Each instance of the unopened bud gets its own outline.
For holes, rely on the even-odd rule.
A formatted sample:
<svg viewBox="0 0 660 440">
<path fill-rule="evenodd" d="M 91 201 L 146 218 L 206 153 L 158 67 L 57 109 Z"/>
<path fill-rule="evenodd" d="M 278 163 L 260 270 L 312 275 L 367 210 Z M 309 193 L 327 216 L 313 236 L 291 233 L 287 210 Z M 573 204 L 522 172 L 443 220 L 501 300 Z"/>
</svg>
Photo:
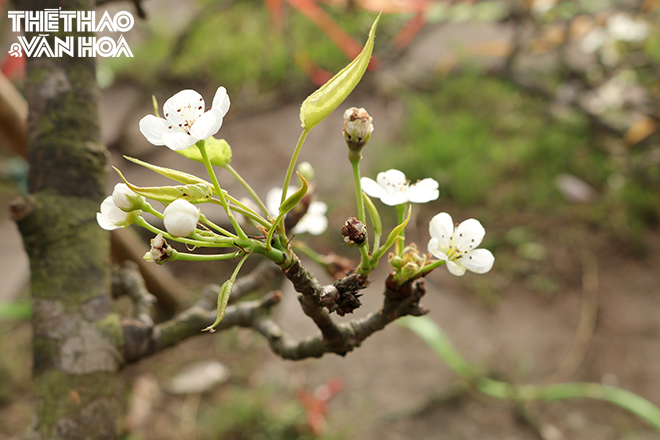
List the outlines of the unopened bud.
<svg viewBox="0 0 660 440">
<path fill-rule="evenodd" d="M 367 229 L 365 225 L 355 217 L 349 217 L 345 223 L 342 227 L 341 232 L 344 238 L 345 243 L 349 245 L 356 246 L 361 246 L 366 243 L 367 235 Z"/>
<path fill-rule="evenodd" d="M 196 206 L 184 199 L 177 199 L 167 206 L 163 213 L 163 221 L 166 229 L 171 235 L 179 237 L 185 237 L 189 235 L 194 231 L 199 220 L 199 210 Z"/>
<path fill-rule="evenodd" d="M 112 199 L 116 207 L 117 207 L 123 211 L 128 212 L 141 209 L 144 198 L 133 191 L 124 183 L 119 183 L 115 185 L 112 195 Z"/>
<path fill-rule="evenodd" d="M 347 144 L 350 149 L 355 151 L 359 151 L 369 142 L 373 129 L 372 118 L 364 108 L 357 108 L 353 107 L 346 110 L 344 114 L 344 124 L 343 133 Z"/>
<path fill-rule="evenodd" d="M 173 250 L 166 241 L 163 237 L 162 233 L 159 233 L 155 238 L 151 240 L 151 248 L 149 252 L 145 254 L 144 259 L 150 262 L 154 262 L 158 264 L 162 264 L 171 257 Z"/>
<path fill-rule="evenodd" d="M 308 181 L 310 181 L 314 180 L 315 176 L 315 172 L 312 166 L 309 162 L 302 162 L 302 163 L 298 165 L 297 170 L 300 175 Z"/>
</svg>

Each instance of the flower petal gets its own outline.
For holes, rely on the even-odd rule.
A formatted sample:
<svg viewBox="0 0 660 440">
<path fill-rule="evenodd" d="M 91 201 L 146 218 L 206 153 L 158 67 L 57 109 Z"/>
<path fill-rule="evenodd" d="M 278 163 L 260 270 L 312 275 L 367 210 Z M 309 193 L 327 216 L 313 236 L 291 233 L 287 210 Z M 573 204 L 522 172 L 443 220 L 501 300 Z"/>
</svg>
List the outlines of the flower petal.
<svg viewBox="0 0 660 440">
<path fill-rule="evenodd" d="M 279 207 L 281 202 L 282 192 L 282 188 L 274 187 L 269 190 L 266 196 L 266 206 L 269 212 L 272 217 L 276 217 L 279 213 Z"/>
<path fill-rule="evenodd" d="M 230 100 L 226 91 L 225 87 L 219 87 L 216 92 L 212 104 L 212 109 L 218 109 L 221 113 L 221 117 L 225 116 L 230 106 Z"/>
<path fill-rule="evenodd" d="M 380 198 L 383 203 L 389 206 L 394 206 L 407 203 L 408 199 L 404 192 L 400 192 L 390 193 L 383 191 Z"/>
<path fill-rule="evenodd" d="M 381 194 L 383 190 L 377 182 L 370 178 L 366 177 L 362 177 L 360 180 L 361 188 L 363 192 L 372 197 L 380 198 Z"/>
<path fill-rule="evenodd" d="M 188 122 L 192 123 L 203 113 L 205 104 L 202 96 L 198 92 L 188 89 L 179 92 L 174 95 L 165 102 L 163 107 L 164 115 L 166 119 L 173 122 L 175 126 L 182 125 Z"/>
<path fill-rule="evenodd" d="M 221 110 L 216 109 L 212 109 L 199 117 L 193 124 L 190 130 L 190 135 L 195 138 L 200 139 L 205 139 L 216 134 L 222 125 L 223 121 Z"/>
<path fill-rule="evenodd" d="M 441 248 L 437 239 L 435 238 L 431 238 L 427 246 L 428 252 L 430 253 L 437 258 L 441 260 L 445 261 L 449 260 L 447 255 Z"/>
<path fill-rule="evenodd" d="M 483 249 L 476 249 L 476 250 L 466 253 L 461 259 L 462 264 L 471 271 L 478 274 L 483 274 L 491 270 L 494 263 L 494 256 L 489 250 Z"/>
<path fill-rule="evenodd" d="M 417 203 L 424 203 L 435 200 L 439 197 L 439 193 L 438 189 L 439 185 L 438 182 L 431 178 L 426 178 L 410 186 L 407 191 L 407 196 L 410 202 Z"/>
<path fill-rule="evenodd" d="M 463 276 L 465 273 L 466 269 L 462 266 L 453 262 L 454 261 L 447 261 L 446 265 L 450 273 L 456 276 Z"/>
<path fill-rule="evenodd" d="M 307 232 L 313 235 L 319 235 L 326 231 L 328 224 L 328 219 L 323 215 L 315 215 L 305 214 L 300 220 L 293 229 L 292 232 L 296 234 Z"/>
<path fill-rule="evenodd" d="M 116 206 L 113 200 L 113 196 L 107 196 L 102 203 L 100 209 L 102 215 L 111 222 L 116 223 L 125 221 L 128 214 Z"/>
<path fill-rule="evenodd" d="M 391 187 L 398 187 L 405 186 L 407 182 L 406 178 L 404 173 L 395 169 L 391 169 L 384 172 L 379 173 L 377 177 L 377 181 L 380 186 L 384 188 Z"/>
<path fill-rule="evenodd" d="M 195 144 L 199 140 L 185 133 L 179 132 L 177 133 L 168 133 L 163 136 L 163 141 L 165 145 L 169 148 L 173 150 L 182 150 L 187 148 Z"/>
<path fill-rule="evenodd" d="M 96 216 L 97 222 L 102 229 L 110 231 L 115 230 L 121 228 L 121 226 L 118 226 L 114 223 L 109 220 L 104 216 L 100 213 L 96 213 Z"/>
<path fill-rule="evenodd" d="M 139 120 L 139 128 L 141 132 L 149 142 L 157 146 L 161 146 L 166 144 L 162 140 L 163 135 L 171 131 L 167 128 L 172 125 L 164 119 L 152 115 L 148 115 Z"/>
<path fill-rule="evenodd" d="M 429 233 L 431 237 L 437 240 L 439 248 L 444 252 L 448 250 L 452 236 L 454 232 L 454 226 L 452 218 L 448 213 L 443 212 L 434 216 L 431 220 L 429 226 Z"/>
<path fill-rule="evenodd" d="M 464 252 L 472 250 L 479 246 L 485 234 L 485 230 L 479 221 L 475 219 L 469 219 L 464 221 L 456 228 L 455 235 L 456 248 L 462 252 Z"/>
</svg>

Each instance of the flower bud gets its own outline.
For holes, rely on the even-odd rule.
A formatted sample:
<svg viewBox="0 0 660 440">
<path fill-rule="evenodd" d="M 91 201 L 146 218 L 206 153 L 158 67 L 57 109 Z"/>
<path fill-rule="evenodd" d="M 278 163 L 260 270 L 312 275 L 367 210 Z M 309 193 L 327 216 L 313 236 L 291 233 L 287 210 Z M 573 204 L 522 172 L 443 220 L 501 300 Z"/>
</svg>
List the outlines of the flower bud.
<svg viewBox="0 0 660 440">
<path fill-rule="evenodd" d="M 315 176 L 315 172 L 312 166 L 309 162 L 303 162 L 298 165 L 297 170 L 300 175 L 305 179 L 308 181 L 310 181 L 314 180 Z"/>
<path fill-rule="evenodd" d="M 359 151 L 369 142 L 373 128 L 372 122 L 373 118 L 368 115 L 367 111 L 363 108 L 357 108 L 353 107 L 346 110 L 344 114 L 344 124 L 343 133 L 347 144 L 350 149 L 355 151 Z"/>
<path fill-rule="evenodd" d="M 166 229 L 172 236 L 184 237 L 189 235 L 194 231 L 199 220 L 199 209 L 191 203 L 183 199 L 177 199 L 167 206 L 163 213 L 164 217 L 163 221 Z"/>
<path fill-rule="evenodd" d="M 355 217 L 349 217 L 346 221 L 341 230 L 345 243 L 349 245 L 356 246 L 362 246 L 366 243 L 367 235 L 367 229 L 365 225 Z"/>
<path fill-rule="evenodd" d="M 141 208 L 144 198 L 133 191 L 124 183 L 119 183 L 115 185 L 112 195 L 112 199 L 116 207 L 126 212 L 130 212 Z"/>
<path fill-rule="evenodd" d="M 162 236 L 162 233 L 159 233 L 155 238 L 151 240 L 151 246 L 150 251 L 145 254 L 144 259 L 149 262 L 154 262 L 158 264 L 162 264 L 171 257 L 173 250 Z"/>
</svg>

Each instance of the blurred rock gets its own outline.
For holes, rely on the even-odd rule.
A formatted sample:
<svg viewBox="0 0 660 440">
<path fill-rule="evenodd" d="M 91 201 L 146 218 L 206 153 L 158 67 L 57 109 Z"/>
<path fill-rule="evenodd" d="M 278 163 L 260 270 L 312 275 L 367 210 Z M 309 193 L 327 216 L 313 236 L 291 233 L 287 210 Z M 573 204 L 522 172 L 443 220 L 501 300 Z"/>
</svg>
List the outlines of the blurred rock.
<svg viewBox="0 0 660 440">
<path fill-rule="evenodd" d="M 167 387 L 167 391 L 174 394 L 200 394 L 208 391 L 218 385 L 227 381 L 231 375 L 229 371 L 222 363 L 215 361 L 207 361 L 191 365 L 185 369 L 171 380 Z"/>
<path fill-rule="evenodd" d="M 555 186 L 568 201 L 575 203 L 591 203 L 595 200 L 597 193 L 595 189 L 581 179 L 569 174 L 561 174 L 555 178 Z"/>
</svg>

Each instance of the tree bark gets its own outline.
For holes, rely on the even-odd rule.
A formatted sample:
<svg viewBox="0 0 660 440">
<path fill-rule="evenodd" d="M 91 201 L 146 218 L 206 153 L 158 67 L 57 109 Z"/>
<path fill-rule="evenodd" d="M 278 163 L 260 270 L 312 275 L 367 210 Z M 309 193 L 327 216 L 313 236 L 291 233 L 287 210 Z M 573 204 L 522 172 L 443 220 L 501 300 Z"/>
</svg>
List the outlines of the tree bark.
<svg viewBox="0 0 660 440">
<path fill-rule="evenodd" d="M 119 319 L 113 314 L 110 292 L 109 235 L 98 226 L 95 217 L 106 190 L 107 172 L 107 151 L 101 142 L 98 110 L 99 100 L 94 57 L 65 57 L 59 58 L 26 58 L 26 93 L 29 107 L 28 126 L 29 189 L 30 195 L 15 203 L 12 208 L 30 259 L 34 341 L 33 345 L 34 439 L 113 439 L 117 437 L 116 423 L 122 406 L 118 391 L 117 373 L 122 362 L 114 346 L 121 333 L 112 331 Z M 84 0 L 44 0 L 22 2 L 21 6 L 28 10 L 58 9 L 79 11 L 92 10 L 92 3 Z M 94 34 L 63 33 L 61 28 L 59 33 L 51 34 L 47 38 L 84 35 L 88 37 Z M 26 34 L 28 40 L 39 33 Z"/>
</svg>

